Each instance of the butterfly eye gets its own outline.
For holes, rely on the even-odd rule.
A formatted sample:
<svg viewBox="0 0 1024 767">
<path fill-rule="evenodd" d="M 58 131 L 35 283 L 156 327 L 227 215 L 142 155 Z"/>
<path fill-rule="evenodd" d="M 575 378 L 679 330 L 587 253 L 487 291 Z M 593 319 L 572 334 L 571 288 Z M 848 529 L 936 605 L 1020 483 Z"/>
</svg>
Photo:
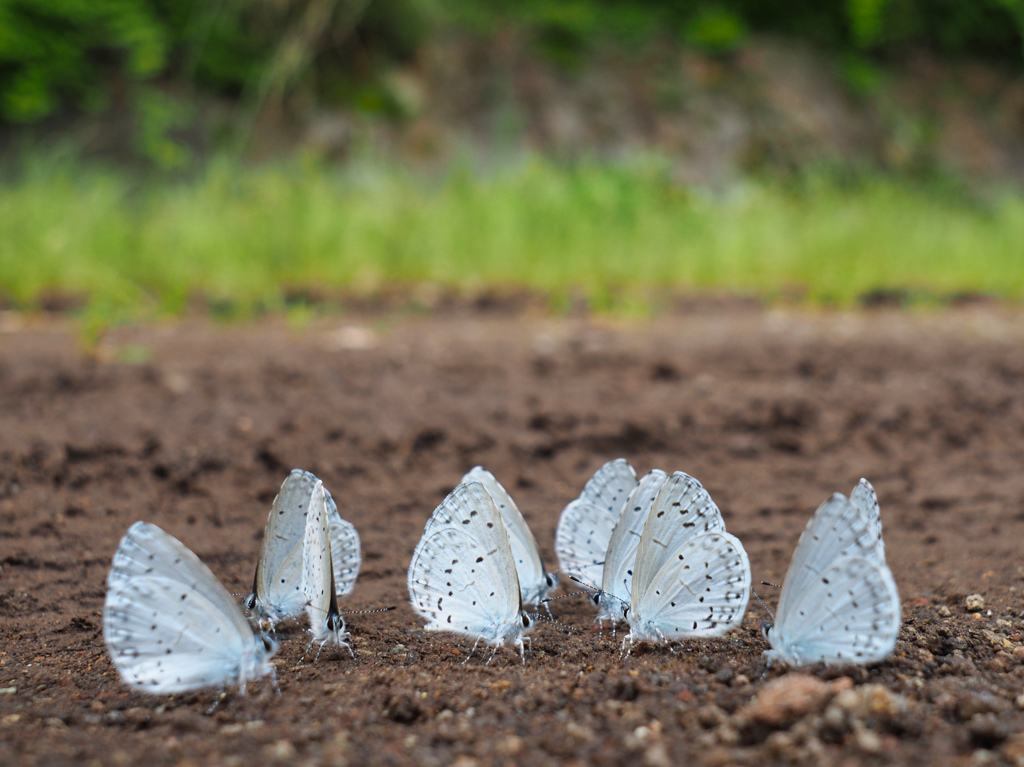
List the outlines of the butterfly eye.
<svg viewBox="0 0 1024 767">
<path fill-rule="evenodd" d="M 524 627 L 529 627 L 531 624 L 531 620 L 528 615 L 524 614 L 522 616 L 522 622 Z"/>
<path fill-rule="evenodd" d="M 246 610 L 251 610 L 255 607 L 256 595 L 251 593 L 245 600 L 243 604 Z"/>
</svg>

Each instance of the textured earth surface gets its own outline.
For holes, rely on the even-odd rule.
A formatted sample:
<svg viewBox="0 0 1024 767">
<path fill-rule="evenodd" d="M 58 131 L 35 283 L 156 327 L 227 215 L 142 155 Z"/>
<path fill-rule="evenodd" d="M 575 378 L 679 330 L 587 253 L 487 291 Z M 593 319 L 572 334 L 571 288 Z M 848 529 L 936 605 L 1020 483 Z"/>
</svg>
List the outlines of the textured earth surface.
<svg viewBox="0 0 1024 767">
<path fill-rule="evenodd" d="M 1024 314 L 996 307 L 954 308 L 938 313 L 791 314 L 728 306 L 681 312 L 644 324 L 453 309 L 428 315 L 346 316 L 296 331 L 277 324 L 225 328 L 199 322 L 117 332 L 89 359 L 76 348 L 75 334 L 62 324 L 0 317 L 0 759 L 5 764 L 521 764 L 689 764 L 1024 763 Z M 460 637 L 425 632 L 407 602 L 405 569 L 429 514 L 469 467 L 483 463 L 507 486 L 531 524 L 550 568 L 557 515 L 601 463 L 623 455 L 639 469 L 687 470 L 703 482 L 749 553 L 754 581 L 782 581 L 799 533 L 817 505 L 834 491 L 848 493 L 862 475 L 872 480 L 880 498 L 888 559 L 901 593 L 904 623 L 894 656 L 875 666 L 794 670 L 761 664 L 763 608 L 753 601 L 742 628 L 721 639 L 642 647 L 620 658 L 621 637 L 596 631 L 588 602 L 573 596 L 552 604 L 558 622 L 539 625 L 524 667 L 514 652 L 502 649 L 490 665 Z M 348 616 L 357 658 L 332 650 L 305 661 L 302 627 L 286 629 L 276 663 L 280 694 L 269 679 L 235 690 L 148 697 L 121 684 L 103 646 L 101 615 L 109 560 L 128 526 L 140 518 L 160 525 L 196 552 L 232 592 L 248 592 L 270 501 L 293 466 L 319 475 L 362 535 L 365 564 L 346 609 L 398 606 L 391 613 Z M 769 608 L 778 600 L 776 588 L 757 587 Z"/>
</svg>

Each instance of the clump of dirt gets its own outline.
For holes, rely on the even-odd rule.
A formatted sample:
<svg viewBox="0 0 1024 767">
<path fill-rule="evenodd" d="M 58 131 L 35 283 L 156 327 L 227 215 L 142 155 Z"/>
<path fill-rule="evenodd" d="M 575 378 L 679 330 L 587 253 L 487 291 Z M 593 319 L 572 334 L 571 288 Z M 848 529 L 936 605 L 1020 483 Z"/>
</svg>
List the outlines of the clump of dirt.
<svg viewBox="0 0 1024 767">
<path fill-rule="evenodd" d="M 805 316 L 722 309 L 668 317 L 644 325 L 473 314 L 383 319 L 344 318 L 296 334 L 276 325 L 224 329 L 200 323 L 121 331 L 109 343 L 149 349 L 140 365 L 84 359 L 62 325 L 28 323 L 0 338 L 0 538 L 0 751 L 11 764 L 150 763 L 556 764 L 569 760 L 598 764 L 906 763 L 950 762 L 1015 763 L 1024 758 L 1024 629 L 1020 543 L 1024 528 L 1024 316 L 987 306 L 926 315 L 894 312 Z M 483 463 L 508 487 L 530 522 L 551 568 L 557 515 L 599 465 L 622 455 L 639 469 L 687 470 L 703 482 L 749 553 L 754 580 L 781 582 L 798 535 L 820 501 L 868 476 L 880 497 L 888 558 L 902 598 L 904 624 L 893 658 L 870 668 L 764 668 L 763 610 L 753 606 L 741 628 L 723 639 L 639 647 L 621 658 L 621 635 L 596 630 L 588 601 L 569 597 L 553 604 L 557 622 L 540 622 L 523 666 L 514 651 L 501 650 L 490 665 L 460 637 L 427 633 L 406 600 L 405 569 L 429 514 L 468 468 Z M 365 562 L 348 609 L 399 605 L 392 613 L 349 617 L 356 659 L 341 651 L 301 660 L 306 643 L 298 626 L 286 631 L 276 662 L 280 696 L 269 680 L 249 686 L 248 694 L 210 692 L 154 697 L 130 691 L 118 678 L 103 648 L 101 617 L 107 569 L 121 535 L 139 518 L 158 524 L 192 548 L 234 593 L 247 594 L 269 505 L 288 469 L 303 467 L 320 476 L 362 536 Z M 778 597 L 771 587 L 758 588 L 769 605 Z"/>
</svg>

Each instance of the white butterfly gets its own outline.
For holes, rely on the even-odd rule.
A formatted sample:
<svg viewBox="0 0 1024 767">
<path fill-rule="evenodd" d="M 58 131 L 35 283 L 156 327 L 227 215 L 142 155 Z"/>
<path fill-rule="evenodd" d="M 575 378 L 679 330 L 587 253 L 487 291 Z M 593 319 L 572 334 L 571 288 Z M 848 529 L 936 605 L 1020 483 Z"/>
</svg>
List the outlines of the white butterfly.
<svg viewBox="0 0 1024 767">
<path fill-rule="evenodd" d="M 425 628 L 431 631 L 446 631 L 464 635 L 476 640 L 472 650 L 482 641 L 496 648 L 509 644 L 518 648 L 525 664 L 523 637 L 532 627 L 533 620 L 523 610 L 523 601 L 511 546 L 499 511 L 491 495 L 481 483 L 473 482 L 458 486 L 435 510 L 413 555 L 408 574 L 408 587 L 413 608 L 429 621 Z"/>
<path fill-rule="evenodd" d="M 460 484 L 475 482 L 482 484 L 496 504 L 507 533 L 515 561 L 524 605 L 537 606 L 557 584 L 557 576 L 546 572 L 541 557 L 538 545 L 520 510 L 503 486 L 497 481 L 493 474 L 482 467 L 478 465 L 463 477 Z"/>
<path fill-rule="evenodd" d="M 296 469 L 286 478 L 272 505 L 264 535 L 254 579 L 253 591 L 243 603 L 260 623 L 266 622 L 272 627 L 280 621 L 301 615 L 307 605 L 302 580 L 303 553 L 302 546 L 311 494 L 318 479 L 311 473 Z M 360 563 L 359 539 L 354 527 L 340 517 L 333 499 L 324 489 L 331 544 L 336 593 L 343 596 L 351 591 L 357 577 Z"/>
<path fill-rule="evenodd" d="M 625 610 L 630 602 L 635 560 L 643 529 L 655 500 L 668 478 L 665 472 L 656 469 L 641 478 L 627 498 L 611 536 L 605 556 L 600 590 L 592 596 L 599 608 L 598 621 L 609 620 L 614 622 L 623 619 Z"/>
<path fill-rule="evenodd" d="M 239 684 L 244 692 L 246 682 L 275 672 L 270 661 L 279 646 L 265 635 L 255 635 L 238 604 L 203 563 L 179 541 L 152 524 L 137 522 L 127 532 L 114 556 L 108 583 L 103 619 L 104 638 L 112 660 L 124 683 L 153 694 L 168 694 L 209 687 Z"/>
<path fill-rule="evenodd" d="M 719 510 L 701 484 L 694 478 L 682 472 L 677 472 L 665 482 L 649 513 L 637 551 L 627 618 L 632 629 L 626 640 L 663 642 L 688 637 L 718 636 L 741 623 L 749 597 L 751 576 L 748 558 L 739 540 L 727 533 Z"/>
<path fill-rule="evenodd" d="M 580 582 L 596 586 L 602 582 L 606 554 L 615 527 L 630 493 L 637 484 L 636 472 L 623 457 L 603 465 L 586 484 L 580 496 L 568 504 L 563 510 L 556 530 L 555 547 L 560 569 L 576 577 Z"/>
<path fill-rule="evenodd" d="M 328 523 L 328 507 L 325 490 L 321 482 L 317 480 L 311 493 L 303 541 L 303 589 L 312 637 L 311 644 L 318 643 L 321 648 L 327 643 L 346 648 L 355 657 L 351 647 L 346 640 L 351 636 L 345 629 L 345 622 L 338 609 Z"/>
<path fill-rule="evenodd" d="M 819 507 L 801 535 L 783 584 L 774 624 L 765 632 L 772 649 L 765 652 L 765 658 L 799 666 L 818 662 L 867 664 L 884 659 L 894 648 L 901 623 L 900 602 L 896 585 L 885 561 L 880 536 L 880 521 L 837 492 Z"/>
</svg>

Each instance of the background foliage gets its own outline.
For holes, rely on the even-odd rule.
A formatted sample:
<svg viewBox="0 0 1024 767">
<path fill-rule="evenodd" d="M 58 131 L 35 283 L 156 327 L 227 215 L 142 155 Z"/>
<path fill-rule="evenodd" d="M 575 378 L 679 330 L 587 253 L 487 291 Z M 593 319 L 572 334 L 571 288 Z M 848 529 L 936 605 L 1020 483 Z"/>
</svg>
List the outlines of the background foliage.
<svg viewBox="0 0 1024 767">
<path fill-rule="evenodd" d="M 512 26 L 525 33 L 551 62 L 572 69 L 597 44 L 638 45 L 660 36 L 680 40 L 712 54 L 728 53 L 753 32 L 782 33 L 842 52 L 860 52 L 883 57 L 911 46 L 924 46 L 944 54 L 970 54 L 1016 62 L 1021 60 L 1024 0 L 811 0 L 688 2 L 662 0 L 243 0 L 0 0 L 0 120 L 17 125 L 119 108 L 134 120 L 136 149 L 158 165 L 173 166 L 183 160 L 166 134 L 189 120 L 188 105 L 196 93 L 217 94 L 255 111 L 281 101 L 285 92 L 309 92 L 315 100 L 385 109 L 387 104 L 373 97 L 373 85 L 388 65 L 409 60 L 428 37 L 455 29 L 487 37 Z"/>
</svg>

